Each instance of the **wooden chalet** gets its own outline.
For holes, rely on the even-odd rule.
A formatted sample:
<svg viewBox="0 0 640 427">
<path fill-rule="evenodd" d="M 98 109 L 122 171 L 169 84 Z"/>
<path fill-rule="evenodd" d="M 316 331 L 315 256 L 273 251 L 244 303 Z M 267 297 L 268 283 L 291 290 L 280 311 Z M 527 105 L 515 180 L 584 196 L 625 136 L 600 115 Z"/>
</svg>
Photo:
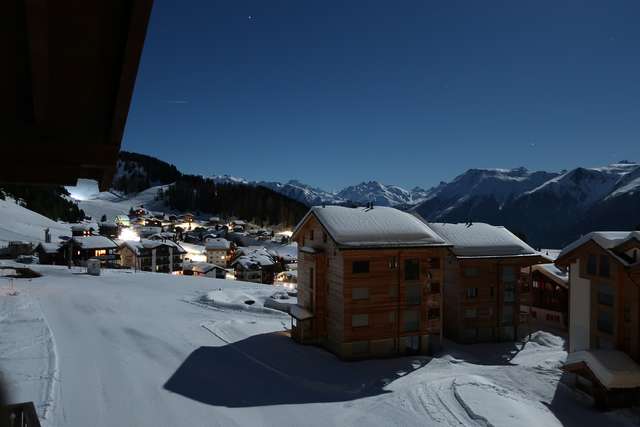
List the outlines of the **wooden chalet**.
<svg viewBox="0 0 640 427">
<path fill-rule="evenodd" d="M 183 275 L 201 276 L 205 277 L 214 278 L 225 279 L 227 271 L 224 267 L 214 264 L 206 262 L 185 262 L 182 264 L 183 268 Z"/>
<path fill-rule="evenodd" d="M 556 260 L 556 265 L 569 269 L 569 332 L 568 357 L 564 367 L 566 371 L 574 374 L 574 384 L 592 395 L 599 406 L 615 407 L 640 403 L 640 322 L 640 231 L 591 232 L 564 248 Z"/>
<path fill-rule="evenodd" d="M 65 254 L 63 246 L 58 243 L 41 242 L 37 245 L 34 250 L 34 254 L 38 256 L 39 262 L 40 264 L 55 265 L 62 265 L 69 264 L 65 262 Z"/>
<path fill-rule="evenodd" d="M 351 359 L 417 353 L 428 353 L 431 348 L 440 346 L 442 333 L 441 308 L 442 259 L 446 252 L 447 244 L 422 221 L 411 214 L 389 207 L 351 208 L 334 206 L 312 208 L 294 229 L 292 237 L 298 244 L 298 304 L 290 309 L 292 321 L 292 338 L 298 342 L 319 344 L 343 358 Z"/>
<path fill-rule="evenodd" d="M 520 274 L 523 268 L 536 264 L 550 261 L 517 237 L 506 228 L 482 223 L 465 224 L 429 223 L 429 227 L 445 240 L 452 245 L 442 265 L 444 285 L 444 333 L 446 337 L 458 342 L 469 343 L 499 341 L 511 341 L 517 339 L 520 320 L 520 289 L 523 282 L 528 280 L 528 276 Z"/>
<path fill-rule="evenodd" d="M 205 237 L 205 250 L 208 263 L 216 264 L 224 266 L 228 265 L 233 256 L 233 246 L 231 242 L 223 238 L 209 238 Z"/>
<path fill-rule="evenodd" d="M 236 279 L 242 281 L 267 284 L 274 284 L 276 274 L 283 270 L 282 265 L 278 263 L 273 254 L 269 253 L 266 249 L 262 248 L 257 249 L 242 247 L 237 249 L 234 254 L 234 258 L 229 264 L 234 270 Z"/>
<path fill-rule="evenodd" d="M 118 250 L 118 245 L 110 238 L 103 236 L 75 236 L 62 244 L 66 265 L 86 266 L 88 260 L 94 258 L 100 260 L 101 265 L 105 267 L 115 267 L 119 259 Z"/>
<path fill-rule="evenodd" d="M 138 241 L 125 241 L 120 246 L 120 262 L 122 266 L 144 271 L 168 273 L 178 272 L 182 271 L 182 265 L 186 251 L 178 244 L 169 240 L 159 240 L 141 239 Z"/>
</svg>

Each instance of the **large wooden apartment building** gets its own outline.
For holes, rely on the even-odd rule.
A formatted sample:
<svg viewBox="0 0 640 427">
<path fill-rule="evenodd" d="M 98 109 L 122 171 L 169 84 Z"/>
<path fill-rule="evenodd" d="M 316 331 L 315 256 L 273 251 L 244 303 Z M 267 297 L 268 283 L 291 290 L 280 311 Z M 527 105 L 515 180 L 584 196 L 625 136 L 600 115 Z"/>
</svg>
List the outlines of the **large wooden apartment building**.
<svg viewBox="0 0 640 427">
<path fill-rule="evenodd" d="M 494 226 L 483 223 L 429 223 L 428 226 L 444 240 L 452 245 L 443 264 L 444 298 L 444 333 L 446 337 L 459 342 L 468 343 L 498 341 L 511 341 L 517 338 L 520 319 L 520 294 L 519 290 L 522 280 L 528 280 L 521 275 L 521 269 L 548 260 L 504 227 Z"/>
<path fill-rule="evenodd" d="M 598 403 L 608 406 L 640 402 L 640 313 L 640 231 L 624 232 L 592 232 L 564 248 L 556 261 L 557 265 L 569 269 L 569 354 L 564 368 L 568 371 L 578 375 L 577 384 L 594 395 Z"/>
<path fill-rule="evenodd" d="M 411 214 L 387 207 L 353 208 L 334 206 L 312 208 L 295 228 L 292 237 L 298 244 L 298 304 L 291 309 L 292 325 L 292 337 L 299 342 L 321 344 L 343 358 L 355 358 L 413 353 L 427 353 L 432 346 L 440 344 L 442 331 L 441 306 L 442 264 L 448 245 L 422 221 Z"/>
</svg>

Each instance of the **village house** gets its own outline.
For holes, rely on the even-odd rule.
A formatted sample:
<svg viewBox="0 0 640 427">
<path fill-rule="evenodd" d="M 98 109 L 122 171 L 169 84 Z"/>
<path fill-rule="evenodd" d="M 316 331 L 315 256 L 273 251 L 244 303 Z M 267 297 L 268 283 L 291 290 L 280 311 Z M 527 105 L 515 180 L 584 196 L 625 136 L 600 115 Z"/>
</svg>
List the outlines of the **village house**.
<svg viewBox="0 0 640 427">
<path fill-rule="evenodd" d="M 564 248 L 556 260 L 556 265 L 569 270 L 569 332 L 568 355 L 564 369 L 574 375 L 575 385 L 593 396 L 599 406 L 620 406 L 640 403 L 640 314 L 640 231 L 625 232 L 591 232 Z"/>
<path fill-rule="evenodd" d="M 281 265 L 276 261 L 274 256 L 264 248 L 252 248 L 242 247 L 235 250 L 234 257 L 230 265 L 234 270 L 236 279 L 242 281 L 267 284 L 273 284 L 277 273 L 282 271 Z"/>
<path fill-rule="evenodd" d="M 73 224 L 71 227 L 72 236 L 74 237 L 89 236 L 93 235 L 94 229 L 91 225 L 87 224 Z"/>
<path fill-rule="evenodd" d="M 40 264 L 55 265 L 65 265 L 64 250 L 59 243 L 41 242 L 36 247 L 34 250 L 34 254 L 38 256 L 39 262 Z"/>
<path fill-rule="evenodd" d="M 183 275 L 201 276 L 213 278 L 226 279 L 226 269 L 218 265 L 206 262 L 183 262 Z"/>
<path fill-rule="evenodd" d="M 292 239 L 298 243 L 298 304 L 291 307 L 292 337 L 298 342 L 320 344 L 343 358 L 360 358 L 400 354 L 427 353 L 440 346 L 442 333 L 441 312 L 441 261 L 446 252 L 447 243 L 417 217 L 390 207 L 353 208 L 334 206 L 312 208 L 294 229 Z"/>
<path fill-rule="evenodd" d="M 528 245 L 504 227 L 480 223 L 466 224 L 428 223 L 429 227 L 445 240 L 452 245 L 442 265 L 444 276 L 444 333 L 446 337 L 458 342 L 469 343 L 497 341 L 512 341 L 517 339 L 520 320 L 520 296 L 519 287 L 529 278 L 521 274 L 522 269 L 538 263 L 550 261 Z"/>
<path fill-rule="evenodd" d="M 531 329 L 546 329 L 554 332 L 559 331 L 566 332 L 568 325 L 568 272 L 564 269 L 559 268 L 552 263 L 531 266 L 531 279 L 523 283 L 521 298 L 521 311 L 527 314 Z M 526 270 L 521 273 L 528 274 Z"/>
<path fill-rule="evenodd" d="M 181 246 L 174 242 L 169 240 L 159 240 L 141 239 L 138 241 L 125 241 L 120 246 L 120 257 L 122 266 L 144 271 L 169 273 L 182 271 L 182 263 L 186 252 Z"/>
<path fill-rule="evenodd" d="M 207 262 L 223 266 L 227 266 L 233 255 L 233 248 L 231 242 L 223 238 L 205 238 L 205 247 Z"/>
<path fill-rule="evenodd" d="M 98 224 L 99 234 L 111 238 L 117 238 L 120 231 L 120 227 L 114 222 L 101 222 Z"/>
<path fill-rule="evenodd" d="M 80 266 L 86 266 L 88 260 L 93 258 L 98 259 L 103 267 L 115 267 L 119 258 L 118 253 L 118 245 L 111 239 L 107 237 L 90 235 L 91 236 L 76 236 L 67 241 L 62 244 L 63 252 L 65 259 L 65 263 Z"/>
</svg>

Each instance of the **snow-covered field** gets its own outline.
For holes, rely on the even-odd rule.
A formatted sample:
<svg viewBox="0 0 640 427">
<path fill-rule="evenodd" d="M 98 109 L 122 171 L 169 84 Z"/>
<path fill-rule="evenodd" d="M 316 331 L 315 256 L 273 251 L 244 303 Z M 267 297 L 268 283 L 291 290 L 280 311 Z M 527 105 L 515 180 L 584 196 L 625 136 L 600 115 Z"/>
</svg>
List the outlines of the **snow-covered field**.
<svg viewBox="0 0 640 427">
<path fill-rule="evenodd" d="M 37 242 L 45 240 L 44 230 L 49 227 L 53 240 L 57 239 L 61 235 L 71 235 L 71 230 L 69 225 L 59 223 L 37 213 L 23 207 L 15 203 L 12 199 L 8 198 L 7 200 L 0 200 L 0 246 L 5 246 L 7 242 L 15 240 L 22 241 Z"/>
<path fill-rule="evenodd" d="M 600 413 L 592 409 L 558 381 L 560 377 L 559 363 L 564 359 L 563 340 L 545 333 L 536 333 L 529 342 L 462 346 L 446 342 L 443 354 L 435 358 L 418 356 L 344 363 L 320 348 L 297 345 L 284 333 L 290 322 L 287 315 L 276 311 L 243 309 L 237 298 L 264 301 L 266 285 L 242 284 L 232 281 L 113 270 L 104 271 L 101 277 L 86 276 L 82 270 L 51 266 L 33 266 L 44 276 L 33 280 L 15 279 L 18 296 L 7 296 L 7 284 L 0 283 L 0 364 L 14 400 L 34 400 L 46 426 L 132 426 L 273 425 L 281 426 L 372 425 L 516 426 L 593 425 L 624 426 L 639 421 L 627 412 Z M 205 295 L 224 304 L 205 305 L 198 301 Z"/>
</svg>

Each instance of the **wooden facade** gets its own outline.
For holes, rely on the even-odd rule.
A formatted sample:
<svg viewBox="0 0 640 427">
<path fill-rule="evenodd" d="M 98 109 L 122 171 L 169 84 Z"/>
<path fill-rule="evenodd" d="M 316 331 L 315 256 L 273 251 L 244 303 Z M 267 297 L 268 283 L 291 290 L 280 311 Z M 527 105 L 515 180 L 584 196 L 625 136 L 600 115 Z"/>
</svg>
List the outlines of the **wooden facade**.
<svg viewBox="0 0 640 427">
<path fill-rule="evenodd" d="M 522 284 L 521 297 L 522 310 L 528 314 L 529 318 L 529 323 L 537 328 L 566 332 L 568 329 L 568 284 L 566 279 L 558 278 L 551 274 L 547 274 L 543 269 L 534 267 L 531 272 L 531 279 Z M 524 270 L 523 274 L 528 274 Z"/>
<path fill-rule="evenodd" d="M 292 337 L 301 342 L 321 344 L 343 358 L 359 358 L 414 353 L 428 353 L 431 348 L 440 345 L 442 332 L 441 314 L 442 260 L 446 250 L 444 246 L 365 248 L 345 248 L 338 244 L 313 214 L 296 229 L 293 238 L 298 244 L 298 305 L 313 315 L 309 319 L 292 318 Z"/>
<path fill-rule="evenodd" d="M 468 259 L 456 257 L 453 253 L 447 255 L 444 267 L 444 296 L 446 301 L 444 315 L 444 333 L 446 337 L 458 342 L 467 343 L 502 341 L 512 341 L 518 337 L 520 321 L 520 303 L 522 282 L 529 279 L 520 272 L 524 268 L 539 261 L 539 257 L 485 258 Z"/>
</svg>

